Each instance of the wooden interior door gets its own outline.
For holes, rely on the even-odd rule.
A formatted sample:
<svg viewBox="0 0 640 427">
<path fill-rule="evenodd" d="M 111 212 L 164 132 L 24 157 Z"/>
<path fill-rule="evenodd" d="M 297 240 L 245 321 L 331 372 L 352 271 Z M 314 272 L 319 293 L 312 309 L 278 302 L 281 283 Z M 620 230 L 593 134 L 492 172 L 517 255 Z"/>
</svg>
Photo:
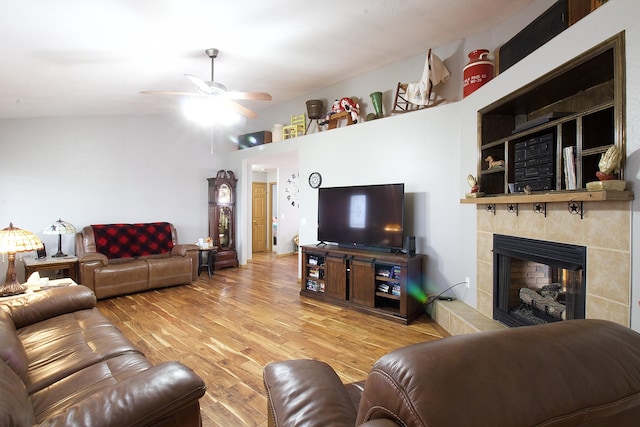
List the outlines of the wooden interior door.
<svg viewBox="0 0 640 427">
<path fill-rule="evenodd" d="M 255 182 L 252 185 L 252 252 L 266 252 L 266 247 L 267 231 L 266 227 L 268 223 L 267 212 L 267 183 Z"/>
</svg>

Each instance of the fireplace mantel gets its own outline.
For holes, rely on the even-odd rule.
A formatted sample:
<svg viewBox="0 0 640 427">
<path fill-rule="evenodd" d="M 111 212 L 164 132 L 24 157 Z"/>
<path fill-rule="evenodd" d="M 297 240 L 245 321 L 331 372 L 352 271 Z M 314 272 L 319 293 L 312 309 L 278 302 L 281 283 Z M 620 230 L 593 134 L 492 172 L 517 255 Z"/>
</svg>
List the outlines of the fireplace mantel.
<svg viewBox="0 0 640 427">
<path fill-rule="evenodd" d="M 571 191 L 554 191 L 542 193 L 533 193 L 528 195 L 523 193 L 486 196 L 487 197 L 466 198 L 460 199 L 460 204 L 509 204 L 532 203 L 576 202 L 626 201 L 634 200 L 634 191 L 615 191 L 607 190 L 599 191 L 573 190 Z"/>
</svg>

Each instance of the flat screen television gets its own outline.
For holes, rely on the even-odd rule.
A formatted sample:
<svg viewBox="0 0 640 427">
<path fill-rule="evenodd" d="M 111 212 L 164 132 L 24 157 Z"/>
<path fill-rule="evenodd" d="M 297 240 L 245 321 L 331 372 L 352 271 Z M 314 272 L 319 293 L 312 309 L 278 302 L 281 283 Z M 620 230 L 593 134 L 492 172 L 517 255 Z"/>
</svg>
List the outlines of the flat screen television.
<svg viewBox="0 0 640 427">
<path fill-rule="evenodd" d="M 403 246 L 404 211 L 404 183 L 369 185 L 341 187 L 320 187 L 318 194 L 318 240 L 322 243 L 336 243 L 341 246 L 355 247 L 392 252 L 402 250 Z"/>
</svg>

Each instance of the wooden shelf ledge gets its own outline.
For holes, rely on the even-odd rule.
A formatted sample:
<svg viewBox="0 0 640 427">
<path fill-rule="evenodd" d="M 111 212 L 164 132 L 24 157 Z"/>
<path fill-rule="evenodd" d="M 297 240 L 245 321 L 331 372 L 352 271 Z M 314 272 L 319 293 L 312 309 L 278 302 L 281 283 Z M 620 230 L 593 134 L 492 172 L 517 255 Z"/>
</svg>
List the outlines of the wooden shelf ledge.
<svg viewBox="0 0 640 427">
<path fill-rule="evenodd" d="M 494 195 L 475 198 L 464 198 L 460 199 L 460 204 L 509 204 L 532 203 L 574 202 L 582 202 L 587 201 L 591 202 L 612 201 L 629 201 L 634 200 L 634 191 L 613 191 L 609 190 L 597 191 L 575 190 L 573 191 L 555 191 L 543 193 L 535 193 L 528 195 L 522 193 L 514 194 Z"/>
</svg>

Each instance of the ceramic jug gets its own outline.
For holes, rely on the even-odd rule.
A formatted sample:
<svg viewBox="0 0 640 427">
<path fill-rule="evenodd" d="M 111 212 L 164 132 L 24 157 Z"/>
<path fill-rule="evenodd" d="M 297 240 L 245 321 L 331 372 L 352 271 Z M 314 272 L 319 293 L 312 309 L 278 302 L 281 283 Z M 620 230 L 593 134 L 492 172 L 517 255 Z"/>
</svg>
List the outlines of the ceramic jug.
<svg viewBox="0 0 640 427">
<path fill-rule="evenodd" d="M 282 136 L 284 124 L 274 124 L 272 130 L 272 142 L 274 142 L 281 141 L 283 138 L 283 134 Z"/>
</svg>

